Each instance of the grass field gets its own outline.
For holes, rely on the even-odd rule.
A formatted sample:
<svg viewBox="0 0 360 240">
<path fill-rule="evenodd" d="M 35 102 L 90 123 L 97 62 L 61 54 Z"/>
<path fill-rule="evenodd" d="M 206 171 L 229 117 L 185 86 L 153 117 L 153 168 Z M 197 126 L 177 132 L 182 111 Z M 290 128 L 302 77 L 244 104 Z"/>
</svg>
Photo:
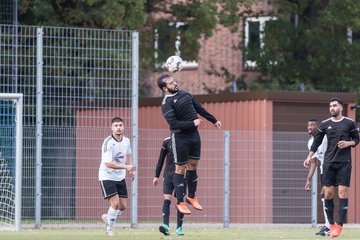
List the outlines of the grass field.
<svg viewBox="0 0 360 240">
<path fill-rule="evenodd" d="M 301 240 L 310 239 L 329 239 L 329 237 L 319 237 L 314 234 L 318 229 L 315 228 L 290 226 L 282 227 L 234 227 L 223 229 L 225 228 L 184 228 L 185 236 L 177 236 L 172 228 L 171 235 L 166 237 L 160 233 L 156 227 L 140 227 L 136 229 L 121 227 L 114 230 L 115 236 L 110 239 L 138 240 L 168 239 L 199 240 L 226 240 L 245 239 L 243 240 L 282 239 L 286 240 L 297 239 Z M 0 232 L 0 240 L 72 240 L 109 239 L 111 238 L 105 236 L 104 229 L 96 228 L 85 228 L 37 229 L 28 229 L 24 229 L 19 232 Z M 346 227 L 338 239 L 360 239 L 360 228 Z"/>
</svg>

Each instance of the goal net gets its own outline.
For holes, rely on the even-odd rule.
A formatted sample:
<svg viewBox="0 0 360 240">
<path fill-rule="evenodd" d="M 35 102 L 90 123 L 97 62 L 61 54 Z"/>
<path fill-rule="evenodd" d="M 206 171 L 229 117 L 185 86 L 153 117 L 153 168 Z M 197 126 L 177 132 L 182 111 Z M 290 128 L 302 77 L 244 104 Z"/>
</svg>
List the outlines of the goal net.
<svg viewBox="0 0 360 240">
<path fill-rule="evenodd" d="M 22 94 L 10 94 L 0 93 L 0 230 L 20 230 L 21 222 L 21 190 L 22 168 L 22 118 L 23 96 Z"/>
</svg>

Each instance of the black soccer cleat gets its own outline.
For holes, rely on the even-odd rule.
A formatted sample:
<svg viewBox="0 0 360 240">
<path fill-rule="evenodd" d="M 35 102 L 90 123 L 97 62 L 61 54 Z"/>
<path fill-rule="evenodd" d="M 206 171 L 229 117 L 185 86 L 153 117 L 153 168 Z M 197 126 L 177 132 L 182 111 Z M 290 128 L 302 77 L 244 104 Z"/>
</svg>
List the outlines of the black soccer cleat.
<svg viewBox="0 0 360 240">
<path fill-rule="evenodd" d="M 320 227 L 319 233 L 318 231 L 315 235 L 322 236 L 329 236 L 330 234 L 330 229 L 325 226 L 321 226 L 323 227 Z"/>
</svg>

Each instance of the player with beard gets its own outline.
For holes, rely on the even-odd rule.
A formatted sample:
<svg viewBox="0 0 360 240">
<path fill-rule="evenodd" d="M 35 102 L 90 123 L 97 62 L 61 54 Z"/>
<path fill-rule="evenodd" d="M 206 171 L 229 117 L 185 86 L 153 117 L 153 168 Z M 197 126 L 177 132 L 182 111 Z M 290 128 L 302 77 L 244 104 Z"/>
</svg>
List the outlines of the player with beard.
<svg viewBox="0 0 360 240">
<path fill-rule="evenodd" d="M 326 212 L 330 225 L 330 237 L 336 237 L 340 235 L 343 225 L 346 221 L 347 210 L 348 206 L 348 198 L 352 165 L 351 164 L 351 147 L 355 147 L 359 142 L 359 132 L 353 120 L 342 115 L 343 105 L 342 101 L 337 98 L 332 98 L 329 103 L 330 118 L 323 121 L 318 128 L 318 134 L 316 135 L 310 151 L 304 163 L 304 166 L 308 166 L 314 154 L 322 142 L 325 135 L 327 136 L 328 144 L 325 154 L 323 169 L 322 185 L 323 185 L 325 192 L 325 204 Z M 335 194 L 335 187 L 338 187 L 339 203 L 339 221 L 335 224 L 334 217 L 334 203 L 333 199 Z"/>
<path fill-rule="evenodd" d="M 201 148 L 201 139 L 198 131 L 198 127 L 203 121 L 197 117 L 200 115 L 212 123 L 218 128 L 220 129 L 222 123 L 201 106 L 201 104 L 188 92 L 180 90 L 174 78 L 168 74 L 162 74 L 157 80 L 158 87 L 166 94 L 162 102 L 162 111 L 163 115 L 170 127 L 173 153 L 175 165 L 175 173 L 173 177 L 173 183 L 175 187 L 175 191 L 177 200 L 176 208 L 181 212 L 185 214 L 191 214 L 190 210 L 187 207 L 183 196 L 185 191 L 184 182 L 185 168 L 186 170 L 186 175 L 185 179 L 187 184 L 188 192 L 185 200 L 197 210 L 202 210 L 202 207 L 195 196 L 198 178 L 197 173 L 198 161 L 199 163 Z"/>
</svg>

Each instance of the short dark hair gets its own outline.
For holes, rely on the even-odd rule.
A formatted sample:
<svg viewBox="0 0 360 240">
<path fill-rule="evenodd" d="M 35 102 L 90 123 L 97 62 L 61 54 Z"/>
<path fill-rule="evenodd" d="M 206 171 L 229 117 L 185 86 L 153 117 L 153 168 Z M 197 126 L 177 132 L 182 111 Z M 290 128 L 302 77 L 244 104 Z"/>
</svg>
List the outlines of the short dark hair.
<svg viewBox="0 0 360 240">
<path fill-rule="evenodd" d="M 316 119 L 309 119 L 308 122 L 318 122 L 318 120 Z"/>
<path fill-rule="evenodd" d="M 122 118 L 120 117 L 114 117 L 111 122 L 111 123 L 118 122 L 124 122 Z"/>
<path fill-rule="evenodd" d="M 335 101 L 336 101 L 342 106 L 343 106 L 343 102 L 338 98 L 336 97 L 334 97 L 330 99 L 329 103 Z"/>
<path fill-rule="evenodd" d="M 166 73 L 165 73 L 161 75 L 160 75 L 157 80 L 157 83 L 160 89 L 163 90 L 163 87 L 166 87 L 166 82 L 163 80 L 172 76 L 171 75 Z"/>
</svg>

